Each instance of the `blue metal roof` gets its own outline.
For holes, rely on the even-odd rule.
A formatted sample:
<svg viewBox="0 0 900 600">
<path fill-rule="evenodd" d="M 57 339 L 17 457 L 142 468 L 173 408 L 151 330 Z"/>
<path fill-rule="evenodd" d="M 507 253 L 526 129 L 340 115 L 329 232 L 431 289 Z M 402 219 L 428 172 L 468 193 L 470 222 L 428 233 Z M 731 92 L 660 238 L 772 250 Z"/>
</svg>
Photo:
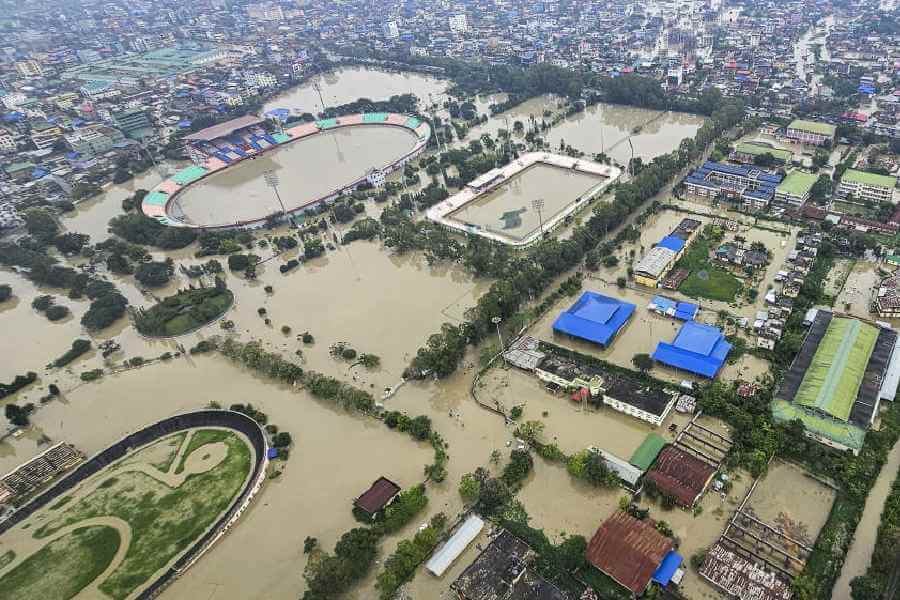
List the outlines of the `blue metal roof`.
<svg viewBox="0 0 900 600">
<path fill-rule="evenodd" d="M 685 245 L 685 241 L 675 236 L 670 235 L 663 238 L 657 245 L 661 247 L 669 249 L 676 253 L 682 250 Z"/>
<path fill-rule="evenodd" d="M 672 343 L 660 342 L 653 355 L 654 359 L 664 364 L 712 379 L 723 365 L 732 345 L 727 342 L 719 329 L 712 326 L 691 321 L 686 321 Z"/>
<path fill-rule="evenodd" d="M 696 304 L 684 302 L 678 302 L 675 313 L 675 317 L 681 320 L 690 321 L 694 319 L 699 310 L 699 306 Z"/>
<path fill-rule="evenodd" d="M 654 581 L 665 587 L 671 580 L 678 568 L 683 563 L 683 557 L 678 554 L 675 550 L 670 550 L 654 573 L 652 579 Z"/>
<path fill-rule="evenodd" d="M 593 292 L 586 291 L 569 309 L 560 314 L 552 326 L 554 331 L 593 342 L 607 347 L 619 330 L 629 319 L 636 309 L 635 305 Z"/>
</svg>

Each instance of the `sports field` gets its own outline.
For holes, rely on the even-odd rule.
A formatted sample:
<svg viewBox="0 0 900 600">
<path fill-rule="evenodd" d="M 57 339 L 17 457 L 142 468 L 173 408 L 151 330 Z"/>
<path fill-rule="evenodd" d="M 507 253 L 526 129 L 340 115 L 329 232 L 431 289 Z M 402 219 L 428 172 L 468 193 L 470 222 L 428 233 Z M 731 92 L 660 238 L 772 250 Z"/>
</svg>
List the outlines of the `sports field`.
<svg viewBox="0 0 900 600">
<path fill-rule="evenodd" d="M 124 599 L 139 591 L 202 536 L 228 508 L 244 486 L 252 468 L 252 449 L 244 437 L 230 430 L 203 428 L 177 433 L 160 439 L 134 452 L 81 483 L 66 496 L 39 511 L 4 535 L 4 545 L 12 554 L 12 560 L 0 564 L 0 598 L 11 599 L 41 598 L 66 600 L 76 596 Z"/>
<path fill-rule="evenodd" d="M 803 378 L 795 398 L 796 403 L 809 408 L 815 408 L 842 421 L 848 420 L 868 363 L 878 336 L 878 328 L 855 319 L 834 318 L 830 323 Z"/>
</svg>

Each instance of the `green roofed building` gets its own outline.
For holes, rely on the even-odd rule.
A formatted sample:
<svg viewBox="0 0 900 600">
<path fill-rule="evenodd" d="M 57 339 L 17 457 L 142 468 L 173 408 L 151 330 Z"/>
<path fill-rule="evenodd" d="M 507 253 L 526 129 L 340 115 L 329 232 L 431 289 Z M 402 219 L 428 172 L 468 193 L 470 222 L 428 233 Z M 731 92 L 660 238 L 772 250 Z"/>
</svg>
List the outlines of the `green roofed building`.
<svg viewBox="0 0 900 600">
<path fill-rule="evenodd" d="M 827 445 L 843 450 L 848 449 L 857 454 L 862 446 L 865 435 L 877 414 L 880 400 L 894 397 L 897 388 L 896 377 L 892 376 L 900 366 L 900 356 L 893 351 L 898 340 L 896 331 L 856 319 L 836 316 L 829 312 L 820 310 L 772 403 L 771 410 L 775 421 L 787 422 L 801 420 L 808 436 Z"/>
<path fill-rule="evenodd" d="M 777 203 L 798 207 L 808 200 L 813 186 L 819 178 L 815 175 L 798 170 L 793 170 L 787 174 L 783 181 L 776 187 L 774 199 Z"/>
<path fill-rule="evenodd" d="M 893 202 L 893 192 L 897 182 L 897 177 L 884 175 L 851 169 L 847 169 L 842 176 L 837 192 L 840 197 L 853 197 L 859 200 L 875 202 Z"/>
<path fill-rule="evenodd" d="M 635 451 L 630 458 L 629 463 L 643 471 L 647 471 L 656 459 L 658 455 L 666 444 L 665 439 L 656 433 L 649 433 L 639 447 Z"/>
<path fill-rule="evenodd" d="M 732 157 L 735 161 L 745 163 L 754 163 L 756 157 L 768 154 L 772 156 L 776 164 L 788 164 L 791 162 L 793 155 L 789 150 L 774 148 L 763 143 L 749 142 L 741 142 L 736 146 Z"/>
<path fill-rule="evenodd" d="M 826 123 L 798 119 L 791 122 L 786 129 L 786 137 L 803 144 L 820 145 L 830 145 L 834 140 L 836 132 L 836 126 Z"/>
</svg>

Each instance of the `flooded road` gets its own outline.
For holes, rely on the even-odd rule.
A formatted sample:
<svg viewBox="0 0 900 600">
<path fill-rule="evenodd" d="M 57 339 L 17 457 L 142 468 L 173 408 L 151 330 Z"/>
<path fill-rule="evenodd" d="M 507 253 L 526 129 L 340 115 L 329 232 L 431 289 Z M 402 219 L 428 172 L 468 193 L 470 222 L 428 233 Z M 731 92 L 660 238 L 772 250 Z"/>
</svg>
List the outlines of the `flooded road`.
<svg viewBox="0 0 900 600">
<path fill-rule="evenodd" d="M 850 583 L 854 577 L 865 574 L 870 564 L 884 505 L 900 469 L 900 441 L 893 447 L 872 489 L 867 497 L 863 513 L 846 556 L 841 572 L 832 593 L 832 600 L 851 600 Z"/>
</svg>

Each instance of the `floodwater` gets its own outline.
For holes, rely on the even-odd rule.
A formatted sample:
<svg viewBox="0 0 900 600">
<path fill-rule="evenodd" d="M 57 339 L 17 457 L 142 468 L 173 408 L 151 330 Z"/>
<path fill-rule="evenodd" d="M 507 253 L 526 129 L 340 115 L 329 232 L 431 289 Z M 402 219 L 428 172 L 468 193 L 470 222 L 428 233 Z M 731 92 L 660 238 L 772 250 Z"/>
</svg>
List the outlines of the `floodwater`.
<svg viewBox="0 0 900 600">
<path fill-rule="evenodd" d="M 137 176 L 124 184 L 107 186 L 102 193 L 90 199 L 79 202 L 76 206 L 76 211 L 61 215 L 61 223 L 67 230 L 91 235 L 91 242 L 96 243 L 109 237 L 107 233 L 107 226 L 110 219 L 123 213 L 121 204 L 123 200 L 132 195 L 139 189 L 151 189 L 160 183 L 164 178 L 160 171 L 170 174 L 174 173 L 180 163 L 168 162 L 162 163 L 160 169 L 152 168 Z"/>
<path fill-rule="evenodd" d="M 404 128 L 373 125 L 360 125 L 347 128 L 340 128 L 295 141 L 251 160 L 244 160 L 191 186 L 178 196 L 174 204 L 175 213 L 190 224 L 201 225 L 224 224 L 261 218 L 280 211 L 278 199 L 263 177 L 264 172 L 273 171 L 279 176 L 279 192 L 287 210 L 291 210 L 330 194 L 361 178 L 372 168 L 382 168 L 408 153 L 416 144 L 417 136 Z"/>
<path fill-rule="evenodd" d="M 448 85 L 448 81 L 431 76 L 412 73 L 395 73 L 373 68 L 351 67 L 336 70 L 316 77 L 274 98 L 263 106 L 263 112 L 278 108 L 288 108 L 295 114 L 306 112 L 317 114 L 322 111 L 322 105 L 318 94 L 314 86 L 318 83 L 325 104 L 329 107 L 350 103 L 362 98 L 378 101 L 386 100 L 395 95 L 412 93 L 419 97 L 422 106 L 428 103 L 429 93 L 435 101 L 442 100 Z"/>
<path fill-rule="evenodd" d="M 693 136 L 703 123 L 704 117 L 686 113 L 668 112 L 610 104 L 598 104 L 566 119 L 547 133 L 546 138 L 552 148 L 558 148 L 562 142 L 588 154 L 605 153 L 620 164 L 627 165 L 631 157 L 631 150 L 628 140 L 629 136 L 634 147 L 634 156 L 642 158 L 646 162 L 660 155 L 676 149 L 684 138 Z"/>
<path fill-rule="evenodd" d="M 842 288 L 834 303 L 835 309 L 853 316 L 865 319 L 870 319 L 877 315 L 870 310 L 881 280 L 885 275 L 879 272 L 877 264 L 866 260 L 860 260 L 855 263 L 845 280 Z"/>
<path fill-rule="evenodd" d="M 857 527 L 850 547 L 846 555 L 842 570 L 832 592 L 832 600 L 851 600 L 850 581 L 857 576 L 864 575 L 870 564 L 884 505 L 900 469 L 900 443 L 895 443 L 875 483 L 866 500 L 864 511 Z"/>
<path fill-rule="evenodd" d="M 465 223 L 473 223 L 486 230 L 517 240 L 525 239 L 540 227 L 542 221 L 549 221 L 590 190 L 603 182 L 605 178 L 582 172 L 539 163 L 527 168 L 488 193 L 473 200 L 450 215 L 453 219 Z M 544 205 L 540 212 L 532 205 L 537 199 L 544 200 Z"/>
<path fill-rule="evenodd" d="M 836 495 L 835 491 L 810 476 L 797 466 L 782 462 L 774 462 L 755 489 L 747 505 L 758 518 L 767 523 L 781 525 L 793 538 L 805 540 L 811 547 L 827 520 Z"/>
</svg>

